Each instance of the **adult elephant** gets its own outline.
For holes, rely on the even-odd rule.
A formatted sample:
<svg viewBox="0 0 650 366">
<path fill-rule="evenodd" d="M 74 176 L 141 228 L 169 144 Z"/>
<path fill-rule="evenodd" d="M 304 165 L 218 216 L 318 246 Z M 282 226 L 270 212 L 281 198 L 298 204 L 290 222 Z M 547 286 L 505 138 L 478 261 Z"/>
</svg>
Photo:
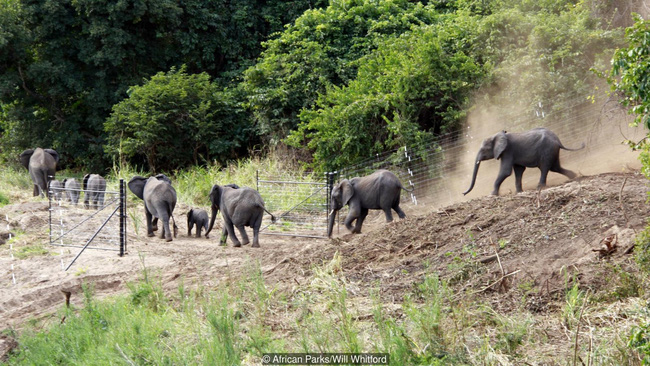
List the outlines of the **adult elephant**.
<svg viewBox="0 0 650 366">
<path fill-rule="evenodd" d="M 86 174 L 83 179 L 82 183 L 82 187 L 85 193 L 84 200 L 84 207 L 87 208 L 91 207 L 100 209 L 103 206 L 106 186 L 105 178 L 98 174 Z"/>
<path fill-rule="evenodd" d="M 173 217 L 173 213 L 177 200 L 177 195 L 170 179 L 162 174 L 147 178 L 140 176 L 134 176 L 128 183 L 128 187 L 136 196 L 144 201 L 147 226 L 147 235 L 150 237 L 154 236 L 154 232 L 157 228 L 158 218 L 163 222 L 163 229 L 160 237 L 165 239 L 167 242 L 172 241 L 172 235 L 169 222 L 171 218 L 173 225 L 173 236 L 176 237 L 178 228 Z"/>
<path fill-rule="evenodd" d="M 240 188 L 235 185 L 220 186 L 215 184 L 212 188 L 209 195 L 211 203 L 211 218 L 209 227 L 204 237 L 209 238 L 209 234 L 213 228 L 217 213 L 221 210 L 224 222 L 220 244 L 225 246 L 228 235 L 233 242 L 234 247 L 240 247 L 249 243 L 249 239 L 244 228 L 245 226 L 252 227 L 254 235 L 252 247 L 259 247 L 259 230 L 262 223 L 263 215 L 265 211 L 271 215 L 271 219 L 274 223 L 275 218 L 264 206 L 264 202 L 260 194 L 256 190 L 246 187 Z M 240 242 L 235 233 L 234 228 L 238 229 L 242 237 L 243 242 Z"/>
<path fill-rule="evenodd" d="M 367 176 L 344 179 L 333 187 L 331 195 L 332 208 L 329 219 L 327 234 L 330 238 L 337 213 L 344 205 L 349 205 L 349 212 L 344 222 L 346 227 L 353 233 L 360 233 L 364 221 L 370 209 L 380 209 L 384 211 L 387 223 L 393 221 L 391 210 L 395 210 L 400 218 L 407 217 L 400 207 L 400 194 L 402 189 L 412 193 L 413 189 L 409 190 L 403 187 L 399 179 L 391 172 L 387 170 L 379 170 Z M 352 222 L 356 220 L 355 226 L 352 228 Z"/>
<path fill-rule="evenodd" d="M 545 128 L 537 128 L 521 133 L 509 133 L 502 131 L 484 140 L 476 157 L 471 184 L 468 190 L 462 194 L 467 195 L 474 187 L 477 174 L 481 161 L 497 158 L 501 160 L 500 169 L 491 195 L 498 195 L 500 186 L 505 179 L 514 171 L 516 189 L 517 193 L 522 192 L 522 179 L 523 173 L 527 167 L 536 167 L 542 170 L 537 190 L 540 190 L 546 186 L 546 180 L 549 171 L 560 173 L 572 179 L 577 175 L 572 171 L 562 168 L 560 164 L 559 153 L 560 149 L 571 151 L 576 151 L 585 147 L 584 142 L 580 148 L 574 149 L 566 148 L 555 133 Z"/>
<path fill-rule="evenodd" d="M 57 164 L 59 160 L 59 155 L 55 150 L 51 149 L 35 148 L 37 149 L 28 149 L 21 153 L 19 157 L 21 163 L 29 172 L 34 185 L 33 196 L 44 195 L 49 196 L 48 187 L 49 180 L 54 179 Z"/>
</svg>

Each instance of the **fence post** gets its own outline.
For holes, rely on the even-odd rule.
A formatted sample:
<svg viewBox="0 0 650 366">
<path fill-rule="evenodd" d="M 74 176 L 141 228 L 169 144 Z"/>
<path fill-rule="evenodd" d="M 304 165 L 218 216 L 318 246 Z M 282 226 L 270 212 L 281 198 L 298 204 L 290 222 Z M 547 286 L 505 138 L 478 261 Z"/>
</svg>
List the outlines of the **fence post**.
<svg viewBox="0 0 650 366">
<path fill-rule="evenodd" d="M 126 249 L 126 195 L 125 184 L 124 179 L 120 179 L 119 185 L 120 205 L 120 247 L 119 256 L 121 257 L 125 255 Z"/>
<path fill-rule="evenodd" d="M 331 210 L 331 204 L 332 206 L 331 198 L 332 188 L 333 190 L 334 177 L 337 173 L 337 171 L 333 172 L 329 172 L 325 173 L 326 183 L 326 196 L 327 194 L 326 201 L 327 202 L 326 217 L 327 226 L 329 229 L 329 224 L 330 216 L 329 214 Z"/>
<path fill-rule="evenodd" d="M 47 186 L 48 207 L 49 217 L 49 236 L 50 246 L 52 243 L 52 195 L 49 194 L 51 181 L 52 181 L 52 176 L 48 175 Z"/>
</svg>

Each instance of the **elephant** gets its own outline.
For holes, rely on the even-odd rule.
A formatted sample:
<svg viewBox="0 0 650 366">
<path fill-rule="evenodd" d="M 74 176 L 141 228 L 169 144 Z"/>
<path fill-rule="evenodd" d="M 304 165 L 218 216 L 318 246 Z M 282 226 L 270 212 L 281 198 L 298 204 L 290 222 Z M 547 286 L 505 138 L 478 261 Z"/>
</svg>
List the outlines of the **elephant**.
<svg viewBox="0 0 650 366">
<path fill-rule="evenodd" d="M 191 231 L 194 226 L 196 226 L 196 237 L 200 239 L 202 227 L 206 230 L 208 229 L 209 219 L 208 215 L 206 211 L 202 209 L 191 209 L 187 214 L 187 218 L 188 236 L 191 236 Z"/>
<path fill-rule="evenodd" d="M 58 180 L 54 179 L 49 182 L 49 191 L 51 191 L 56 201 L 60 201 L 62 198 L 64 190 L 64 186 L 62 182 Z"/>
<path fill-rule="evenodd" d="M 55 150 L 51 149 L 35 148 L 37 149 L 28 149 L 21 153 L 19 157 L 21 163 L 29 172 L 34 185 L 33 196 L 45 195 L 49 196 L 48 187 L 49 180 L 54 178 L 56 170 L 56 166 L 59 161 L 59 155 Z"/>
<path fill-rule="evenodd" d="M 63 183 L 67 200 L 75 205 L 79 204 L 78 203 L 81 187 L 78 181 L 74 178 L 63 179 L 62 183 Z"/>
<path fill-rule="evenodd" d="M 360 233 L 364 221 L 368 213 L 369 209 L 380 209 L 384 211 L 387 223 L 393 221 L 391 209 L 396 211 L 400 219 L 407 217 L 400 207 L 400 194 L 402 189 L 408 192 L 414 191 L 405 188 L 395 174 L 387 170 L 382 169 L 363 177 L 357 177 L 350 179 L 345 179 L 333 186 L 331 195 L 332 209 L 329 215 L 327 235 L 331 237 L 333 227 L 337 212 L 345 205 L 349 205 L 349 212 L 344 222 L 346 227 L 353 233 Z M 352 221 L 356 220 L 355 226 L 352 228 Z"/>
<path fill-rule="evenodd" d="M 106 184 L 105 178 L 98 174 L 86 174 L 83 179 L 82 183 L 82 187 L 85 193 L 84 200 L 84 208 L 89 208 L 92 204 L 92 207 L 98 209 L 103 207 Z"/>
<path fill-rule="evenodd" d="M 546 186 L 546 180 L 549 171 L 560 173 L 571 179 L 577 177 L 574 172 L 561 167 L 559 156 L 560 149 L 571 151 L 582 150 L 585 146 L 584 141 L 580 148 L 572 149 L 565 147 L 555 133 L 545 128 L 537 128 L 521 133 L 509 133 L 502 131 L 484 140 L 477 154 L 470 187 L 463 195 L 468 194 L 474 187 L 479 166 L 482 161 L 495 158 L 501 160 L 499 172 L 491 195 L 498 196 L 500 185 L 514 170 L 516 191 L 518 193 L 522 192 L 522 179 L 523 173 L 527 167 L 537 167 L 541 170 L 541 174 L 537 189 L 540 190 Z"/>
<path fill-rule="evenodd" d="M 177 202 L 177 195 L 170 179 L 163 174 L 159 174 L 148 178 L 137 176 L 132 177 L 128 183 L 128 187 L 136 196 L 144 201 L 147 226 L 147 235 L 152 238 L 157 227 L 158 219 L 162 220 L 163 228 L 160 238 L 168 242 L 173 240 L 169 222 L 171 218 L 173 225 L 173 236 L 176 237 L 178 228 L 175 223 L 173 215 L 173 211 Z"/>
<path fill-rule="evenodd" d="M 209 234 L 213 228 L 217 213 L 221 210 L 224 222 L 220 244 L 224 246 L 229 235 L 235 247 L 240 247 L 250 242 L 244 228 L 246 226 L 252 227 L 254 234 L 252 247 L 259 248 L 259 230 L 261 226 L 264 212 L 270 213 L 272 222 L 275 222 L 275 218 L 264 206 L 264 202 L 260 194 L 256 190 L 246 187 L 240 188 L 235 185 L 221 186 L 214 184 L 209 195 L 211 203 L 211 218 L 209 227 L 204 237 L 209 238 Z M 244 242 L 240 242 L 234 231 L 235 226 L 239 231 Z"/>
</svg>

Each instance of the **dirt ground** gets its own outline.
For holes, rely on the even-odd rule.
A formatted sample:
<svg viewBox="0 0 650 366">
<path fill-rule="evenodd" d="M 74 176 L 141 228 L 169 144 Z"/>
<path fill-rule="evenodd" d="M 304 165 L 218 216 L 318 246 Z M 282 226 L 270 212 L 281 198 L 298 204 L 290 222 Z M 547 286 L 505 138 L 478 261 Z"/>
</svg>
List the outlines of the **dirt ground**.
<svg viewBox="0 0 650 366">
<path fill-rule="evenodd" d="M 554 311 L 560 291 L 566 288 L 566 278 L 577 279 L 582 287 L 598 292 L 612 278 L 608 264 L 615 264 L 630 270 L 634 268 L 632 252 L 635 234 L 644 227 L 650 212 L 647 202 L 647 180 L 638 173 L 610 173 L 586 177 L 544 190 L 539 196 L 533 191 L 497 197 L 486 196 L 427 212 L 408 213 L 406 219 L 384 224 L 382 215 L 369 216 L 362 234 L 347 234 L 345 228 L 333 239 L 296 238 L 261 235 L 261 248 L 218 246 L 216 233 L 210 239 L 189 237 L 183 220 L 179 220 L 179 236 L 171 242 L 134 233 L 129 223 L 128 254 L 120 259 L 115 252 L 87 250 L 68 271 L 62 271 L 62 261 L 67 265 L 79 250 L 44 247 L 47 253 L 19 259 L 14 255 L 23 247 L 47 242 L 48 205 L 46 201 L 35 198 L 0 208 L 0 329 L 10 328 L 20 330 L 27 320 L 47 317 L 65 304 L 65 292 L 71 292 L 70 301 L 77 306 L 83 303 L 81 283 L 92 283 L 98 297 L 127 292 L 127 283 L 140 277 L 144 266 L 161 278 L 166 288 L 175 289 L 181 281 L 187 286 L 200 285 L 208 289 L 243 272 L 246 267 L 257 260 L 269 285 L 290 290 L 308 279 L 314 266 L 329 261 L 337 251 L 341 254 L 345 276 L 358 286 L 360 296 L 379 283 L 382 298 L 387 302 L 399 302 L 405 293 L 428 272 L 437 271 L 459 290 L 470 290 L 486 298 L 495 308 L 507 311 L 517 303 L 513 289 L 526 284 L 531 290 L 525 307 L 534 312 Z M 176 217 L 182 217 L 188 208 L 178 207 Z M 8 233 L 19 236 L 7 244 Z"/>
</svg>

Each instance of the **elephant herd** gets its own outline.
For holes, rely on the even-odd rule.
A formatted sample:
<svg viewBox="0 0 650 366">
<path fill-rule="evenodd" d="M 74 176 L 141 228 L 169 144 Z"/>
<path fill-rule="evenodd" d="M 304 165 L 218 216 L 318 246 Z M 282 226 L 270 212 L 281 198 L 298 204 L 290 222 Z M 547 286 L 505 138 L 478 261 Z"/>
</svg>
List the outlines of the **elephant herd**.
<svg viewBox="0 0 650 366">
<path fill-rule="evenodd" d="M 477 154 L 469 189 L 462 194 L 467 195 L 474 187 L 480 163 L 485 160 L 496 159 L 501 161 L 499 170 L 492 194 L 498 195 L 501 183 L 514 171 L 516 191 L 522 193 L 522 176 L 526 168 L 538 167 L 541 172 L 537 190 L 545 188 L 548 171 L 560 173 L 571 179 L 577 174 L 560 166 L 559 149 L 574 151 L 584 148 L 584 142 L 579 149 L 565 148 L 555 133 L 545 128 L 536 128 L 522 133 L 500 132 L 484 140 Z M 251 242 L 243 227 L 253 227 L 253 238 L 252 247 L 259 247 L 259 232 L 264 212 L 271 214 L 271 220 L 275 222 L 275 217 L 265 208 L 263 199 L 256 190 L 231 184 L 221 186 L 214 184 L 209 194 L 211 205 L 211 217 L 205 210 L 192 208 L 187 214 L 188 237 L 194 227 L 196 237 L 200 237 L 202 229 L 206 230 L 205 237 L 209 239 L 209 234 L 213 228 L 217 213 L 222 211 L 223 225 L 220 242 L 223 246 L 229 236 L 236 248 Z M 353 233 L 360 233 L 364 221 L 370 210 L 383 210 L 387 223 L 393 220 L 392 211 L 396 212 L 400 219 L 407 217 L 399 206 L 401 190 L 414 191 L 405 188 L 394 174 L 387 170 L 379 170 L 367 176 L 345 179 L 334 185 L 331 194 L 332 210 L 329 214 L 327 236 L 331 236 L 337 212 L 346 205 L 350 208 L 343 224 Z M 149 177 L 135 176 L 128 182 L 129 189 L 144 202 L 148 236 L 154 236 L 154 231 L 158 230 L 158 220 L 162 221 L 161 238 L 170 241 L 178 234 L 173 214 L 177 201 L 177 195 L 170 179 L 162 174 Z M 38 148 L 34 150 L 27 150 L 20 155 L 20 162 L 27 168 L 34 183 L 34 196 L 47 192 L 48 177 L 54 177 L 58 155 L 55 150 Z M 98 174 L 89 174 L 84 177 L 82 187 L 74 178 L 61 181 L 51 180 L 50 185 L 54 194 L 66 193 L 68 200 L 76 204 L 80 191 L 86 191 L 84 205 L 102 206 L 106 181 Z M 242 241 L 236 236 L 235 227 L 239 231 Z"/>
<path fill-rule="evenodd" d="M 26 150 L 20 154 L 19 158 L 22 165 L 28 170 L 33 183 L 33 196 L 50 196 L 50 190 L 56 201 L 65 200 L 77 205 L 81 193 L 84 192 L 84 208 L 101 208 L 103 205 L 106 186 L 106 181 L 101 175 L 95 174 L 86 174 L 81 183 L 74 178 L 70 178 L 60 181 L 55 179 L 56 166 L 59 160 L 59 155 L 54 149 L 48 149 L 37 148 Z"/>
</svg>

